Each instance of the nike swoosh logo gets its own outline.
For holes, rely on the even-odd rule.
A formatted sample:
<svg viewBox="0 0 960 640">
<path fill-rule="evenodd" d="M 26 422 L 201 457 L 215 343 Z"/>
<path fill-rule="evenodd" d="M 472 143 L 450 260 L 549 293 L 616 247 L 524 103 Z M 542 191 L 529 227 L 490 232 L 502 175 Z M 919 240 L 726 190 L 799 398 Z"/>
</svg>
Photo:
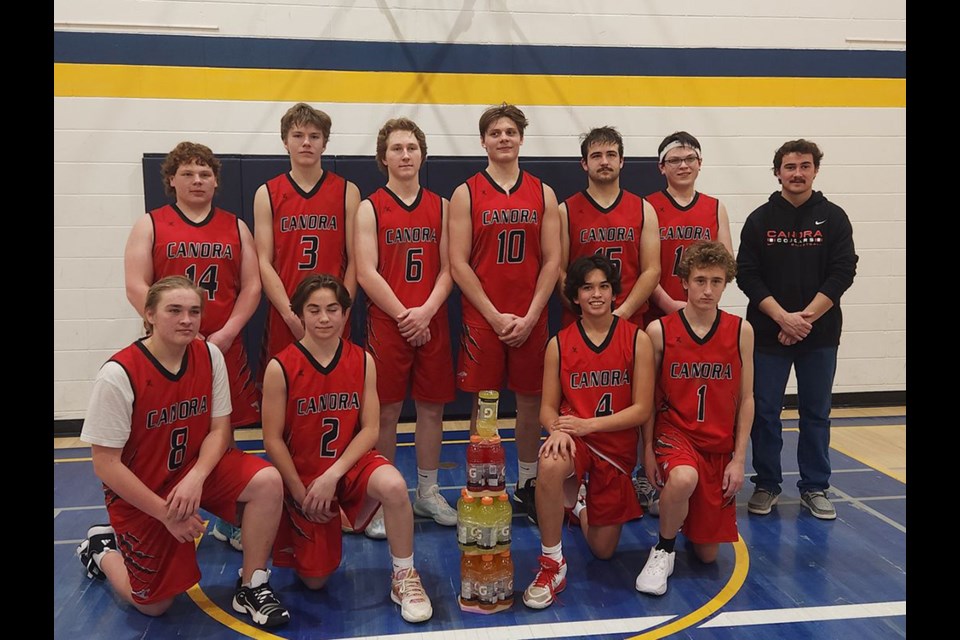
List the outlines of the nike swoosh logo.
<svg viewBox="0 0 960 640">
<path fill-rule="evenodd" d="M 820 225 L 826 222 L 826 220 L 823 220 L 819 221 L 815 221 L 815 225 Z"/>
</svg>

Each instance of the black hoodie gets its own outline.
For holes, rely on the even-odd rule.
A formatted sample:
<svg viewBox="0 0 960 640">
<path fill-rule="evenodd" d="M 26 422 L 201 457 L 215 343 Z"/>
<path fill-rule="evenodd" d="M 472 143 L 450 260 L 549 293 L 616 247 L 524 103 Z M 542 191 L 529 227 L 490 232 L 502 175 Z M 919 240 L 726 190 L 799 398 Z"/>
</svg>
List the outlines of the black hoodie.
<svg viewBox="0 0 960 640">
<path fill-rule="evenodd" d="M 838 206 L 828 201 L 821 192 L 815 191 L 805 203 L 796 208 L 778 192 L 773 193 L 766 202 L 749 215 L 743 226 L 737 260 L 738 266 L 737 283 L 749 299 L 747 318 L 755 330 L 757 350 L 766 352 L 784 354 L 838 345 L 842 326 L 840 298 L 853 282 L 858 258 L 855 252 L 851 224 L 845 212 Z M 759 309 L 759 303 L 770 295 L 788 312 L 801 311 L 812 301 L 819 291 L 833 301 L 833 307 L 814 323 L 811 333 L 801 342 L 787 348 L 778 342 L 779 325 Z"/>
</svg>

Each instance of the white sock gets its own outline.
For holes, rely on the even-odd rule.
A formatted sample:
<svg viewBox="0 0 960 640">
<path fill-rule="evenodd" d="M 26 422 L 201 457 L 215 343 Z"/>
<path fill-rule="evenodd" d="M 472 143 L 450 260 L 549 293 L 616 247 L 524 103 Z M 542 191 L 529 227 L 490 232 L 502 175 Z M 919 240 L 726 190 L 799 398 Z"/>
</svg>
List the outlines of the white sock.
<svg viewBox="0 0 960 640">
<path fill-rule="evenodd" d="M 549 547 L 542 545 L 541 544 L 542 554 L 558 563 L 562 563 L 563 559 L 562 548 L 562 541 L 556 545 Z"/>
<path fill-rule="evenodd" d="M 406 558 L 397 558 L 391 554 L 392 566 L 393 574 L 395 575 L 402 570 L 407 569 L 412 569 L 414 565 L 414 558 L 413 554 Z"/>
<path fill-rule="evenodd" d="M 579 501 L 577 501 L 572 510 L 574 516 L 579 518 L 581 513 L 587 506 Z"/>
<path fill-rule="evenodd" d="M 437 484 L 438 469 L 427 470 L 417 467 L 418 487 L 418 495 L 424 495 L 429 487 Z"/>
<path fill-rule="evenodd" d="M 538 461 L 530 462 L 518 461 L 518 486 L 522 488 L 525 487 L 527 481 L 536 478 L 538 469 Z"/>
</svg>

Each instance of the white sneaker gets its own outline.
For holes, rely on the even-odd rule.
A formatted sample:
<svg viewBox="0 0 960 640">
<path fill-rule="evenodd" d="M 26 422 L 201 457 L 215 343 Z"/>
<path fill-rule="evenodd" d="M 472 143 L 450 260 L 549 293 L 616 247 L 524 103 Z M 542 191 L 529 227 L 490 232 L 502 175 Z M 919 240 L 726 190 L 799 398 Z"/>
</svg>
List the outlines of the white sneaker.
<svg viewBox="0 0 960 640">
<path fill-rule="evenodd" d="M 382 505 L 375 514 L 373 518 L 365 529 L 363 534 L 372 539 L 386 539 L 387 535 L 386 535 L 384 519 Z"/>
<path fill-rule="evenodd" d="M 527 587 L 522 596 L 523 602 L 527 607 L 535 609 L 543 609 L 551 605 L 556 598 L 556 594 L 564 590 L 566 586 L 565 576 L 568 569 L 564 558 L 560 563 L 544 555 L 539 556 L 539 569 L 532 583 Z"/>
<path fill-rule="evenodd" d="M 432 617 L 433 613 L 431 601 L 424 591 L 420 577 L 414 567 L 400 571 L 393 575 L 391 587 L 391 598 L 393 602 L 400 605 L 402 618 L 408 622 L 415 623 L 426 621 Z"/>
<path fill-rule="evenodd" d="M 674 572 L 675 552 L 668 553 L 663 550 L 659 550 L 654 547 L 651 551 L 645 566 L 637 577 L 635 586 L 638 591 L 653 595 L 663 595 L 667 590 L 667 578 Z"/>
<path fill-rule="evenodd" d="M 438 485 L 434 484 L 427 489 L 426 494 L 421 494 L 419 488 L 416 490 L 415 497 L 413 504 L 413 512 L 418 516 L 431 518 L 437 523 L 444 526 L 456 526 L 458 518 L 457 512 L 440 493 Z"/>
</svg>

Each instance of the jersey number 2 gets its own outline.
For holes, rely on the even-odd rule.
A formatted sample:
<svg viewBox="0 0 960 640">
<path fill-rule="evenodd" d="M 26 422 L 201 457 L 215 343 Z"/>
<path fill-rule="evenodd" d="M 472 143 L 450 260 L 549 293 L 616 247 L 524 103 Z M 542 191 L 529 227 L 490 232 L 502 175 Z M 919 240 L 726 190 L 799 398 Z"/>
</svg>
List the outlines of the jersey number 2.
<svg viewBox="0 0 960 640">
<path fill-rule="evenodd" d="M 320 445 L 320 456 L 326 458 L 334 458 L 338 455 L 336 449 L 331 448 L 331 442 L 335 440 L 339 434 L 340 422 L 338 418 L 323 418 L 321 426 L 325 431 L 322 435 Z"/>
</svg>

